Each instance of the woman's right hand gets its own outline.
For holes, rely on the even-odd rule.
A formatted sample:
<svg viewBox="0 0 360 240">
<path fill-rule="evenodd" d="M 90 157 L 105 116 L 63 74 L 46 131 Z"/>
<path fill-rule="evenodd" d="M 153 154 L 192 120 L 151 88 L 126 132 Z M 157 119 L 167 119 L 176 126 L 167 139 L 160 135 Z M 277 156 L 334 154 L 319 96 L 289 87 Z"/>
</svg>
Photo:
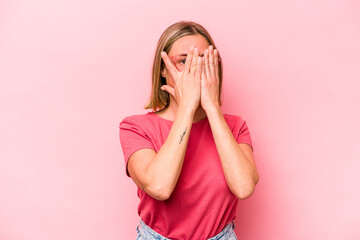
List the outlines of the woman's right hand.
<svg viewBox="0 0 360 240">
<path fill-rule="evenodd" d="M 180 108 L 181 107 L 189 108 L 195 112 L 200 102 L 201 80 L 200 82 L 202 60 L 198 53 L 198 49 L 192 47 L 188 53 L 186 59 L 185 67 L 183 71 L 179 72 L 173 64 L 166 53 L 167 52 L 162 52 L 161 56 L 166 66 L 168 75 L 169 73 L 174 81 L 174 88 L 167 84 L 162 86 L 161 89 L 167 92 L 173 96 Z"/>
</svg>

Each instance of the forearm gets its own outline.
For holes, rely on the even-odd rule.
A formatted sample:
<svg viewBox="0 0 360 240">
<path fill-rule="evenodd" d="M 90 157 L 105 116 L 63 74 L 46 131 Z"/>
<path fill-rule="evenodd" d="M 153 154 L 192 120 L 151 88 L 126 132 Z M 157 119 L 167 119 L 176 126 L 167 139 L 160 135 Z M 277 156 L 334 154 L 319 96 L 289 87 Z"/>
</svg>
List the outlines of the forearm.
<svg viewBox="0 0 360 240">
<path fill-rule="evenodd" d="M 166 140 L 163 145 L 152 160 L 147 167 L 145 175 L 146 175 L 147 182 L 151 182 L 151 186 L 153 186 L 153 191 L 158 191 L 163 193 L 163 195 L 170 196 L 175 187 L 181 172 L 182 167 L 193 120 L 194 112 L 185 108 L 178 108 L 175 119 Z"/>
<path fill-rule="evenodd" d="M 206 112 L 209 120 L 213 136 L 220 159 L 225 177 L 230 190 L 239 198 L 245 198 L 252 193 L 256 184 L 257 174 L 256 169 L 249 160 L 239 146 L 227 124 L 223 115 L 219 107 L 211 109 L 213 110 Z"/>
</svg>

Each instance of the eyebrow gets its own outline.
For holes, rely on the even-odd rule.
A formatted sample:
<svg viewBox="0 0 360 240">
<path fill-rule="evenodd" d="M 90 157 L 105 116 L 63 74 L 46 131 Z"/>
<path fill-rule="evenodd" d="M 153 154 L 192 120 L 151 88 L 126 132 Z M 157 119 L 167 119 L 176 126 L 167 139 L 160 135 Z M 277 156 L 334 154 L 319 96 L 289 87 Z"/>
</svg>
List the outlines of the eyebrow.
<svg viewBox="0 0 360 240">
<path fill-rule="evenodd" d="M 187 53 L 182 53 L 180 54 L 178 55 L 180 56 L 187 56 Z M 199 56 L 203 57 L 205 55 L 203 54 L 199 55 Z"/>
</svg>

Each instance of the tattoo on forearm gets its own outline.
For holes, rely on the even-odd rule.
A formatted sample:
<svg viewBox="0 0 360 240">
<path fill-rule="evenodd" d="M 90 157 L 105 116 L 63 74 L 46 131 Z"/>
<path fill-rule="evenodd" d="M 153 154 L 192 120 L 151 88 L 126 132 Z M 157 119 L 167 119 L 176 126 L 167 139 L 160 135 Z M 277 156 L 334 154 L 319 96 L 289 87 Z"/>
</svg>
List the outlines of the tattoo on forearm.
<svg viewBox="0 0 360 240">
<path fill-rule="evenodd" d="M 182 142 L 183 138 L 186 133 L 187 127 L 186 128 L 183 133 L 180 137 L 179 145 L 181 142 Z"/>
</svg>

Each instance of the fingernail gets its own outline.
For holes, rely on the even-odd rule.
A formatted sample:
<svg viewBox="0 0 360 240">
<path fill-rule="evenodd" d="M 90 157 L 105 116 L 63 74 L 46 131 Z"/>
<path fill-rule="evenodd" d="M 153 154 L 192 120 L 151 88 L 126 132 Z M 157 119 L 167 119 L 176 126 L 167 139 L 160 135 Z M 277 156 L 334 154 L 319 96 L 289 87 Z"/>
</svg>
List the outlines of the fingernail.
<svg viewBox="0 0 360 240">
<path fill-rule="evenodd" d="M 192 45 L 190 50 L 193 50 L 194 46 Z"/>
</svg>

